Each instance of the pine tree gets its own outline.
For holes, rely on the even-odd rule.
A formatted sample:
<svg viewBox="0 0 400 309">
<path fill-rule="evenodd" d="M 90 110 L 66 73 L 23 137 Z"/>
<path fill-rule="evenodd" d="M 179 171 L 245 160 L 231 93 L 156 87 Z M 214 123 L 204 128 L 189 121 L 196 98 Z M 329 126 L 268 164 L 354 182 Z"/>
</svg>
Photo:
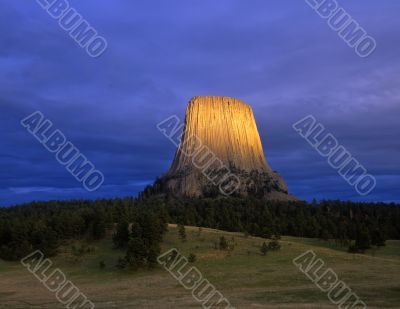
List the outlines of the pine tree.
<svg viewBox="0 0 400 309">
<path fill-rule="evenodd" d="M 263 256 L 265 256 L 267 254 L 268 250 L 269 250 L 267 245 L 266 242 L 263 242 L 262 246 L 261 246 L 260 250 Z"/>
<path fill-rule="evenodd" d="M 370 237 L 368 228 L 364 225 L 362 225 L 358 227 L 355 241 L 355 248 L 361 252 L 363 252 L 371 247 L 371 239 Z"/>
<path fill-rule="evenodd" d="M 113 240 L 114 244 L 117 248 L 122 248 L 126 247 L 129 241 L 130 237 L 129 227 L 129 223 L 126 217 L 123 217 L 119 223 L 118 222 L 116 232 L 113 236 Z"/>
<path fill-rule="evenodd" d="M 377 228 L 371 233 L 371 244 L 377 246 L 385 246 L 385 239 L 382 232 Z"/>
<path fill-rule="evenodd" d="M 96 210 L 93 216 L 92 221 L 92 222 L 89 229 L 89 234 L 92 239 L 96 240 L 100 239 L 104 237 L 106 232 L 106 228 L 105 213 L 101 210 L 97 211 Z"/>
<path fill-rule="evenodd" d="M 137 269 L 141 267 L 145 264 L 147 256 L 147 249 L 142 238 L 134 238 L 129 241 L 126 254 L 125 259 L 128 265 L 134 269 Z"/>
<path fill-rule="evenodd" d="M 154 244 L 148 249 L 147 256 L 147 263 L 150 268 L 154 267 L 158 264 L 157 259 L 160 254 L 161 250 L 160 246 L 158 244 Z"/>
<path fill-rule="evenodd" d="M 185 242 L 187 238 L 186 233 L 185 226 L 182 224 L 178 224 L 178 233 L 180 238 L 182 242 Z"/>
<path fill-rule="evenodd" d="M 228 243 L 224 236 L 222 236 L 221 238 L 220 236 L 219 245 L 219 249 L 222 250 L 227 250 L 228 248 Z"/>
</svg>

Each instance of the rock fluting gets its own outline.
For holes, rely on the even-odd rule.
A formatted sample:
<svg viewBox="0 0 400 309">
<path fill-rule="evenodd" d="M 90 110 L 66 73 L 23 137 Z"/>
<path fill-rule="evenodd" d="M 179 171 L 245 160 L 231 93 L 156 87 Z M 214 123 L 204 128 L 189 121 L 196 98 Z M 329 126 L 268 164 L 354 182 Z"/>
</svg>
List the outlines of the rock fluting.
<svg viewBox="0 0 400 309">
<path fill-rule="evenodd" d="M 152 189 L 153 193 L 166 193 L 181 197 L 207 197 L 216 196 L 220 194 L 238 196 L 252 196 L 275 200 L 282 200 L 293 199 L 288 193 L 287 186 L 281 177 L 271 169 L 266 161 L 252 108 L 247 104 L 237 99 L 217 96 L 197 96 L 190 101 L 186 111 L 183 133 L 172 164 L 168 172 L 155 182 Z"/>
</svg>

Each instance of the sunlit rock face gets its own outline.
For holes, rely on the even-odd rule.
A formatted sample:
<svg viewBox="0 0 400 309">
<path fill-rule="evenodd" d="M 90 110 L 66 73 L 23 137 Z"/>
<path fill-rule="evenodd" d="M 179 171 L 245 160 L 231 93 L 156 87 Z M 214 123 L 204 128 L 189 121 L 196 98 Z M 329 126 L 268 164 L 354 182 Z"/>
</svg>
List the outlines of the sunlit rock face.
<svg viewBox="0 0 400 309">
<path fill-rule="evenodd" d="M 247 104 L 240 100 L 227 97 L 213 96 L 200 96 L 192 98 L 187 107 L 184 126 L 181 142 L 177 150 L 172 164 L 168 172 L 155 182 L 153 189 L 154 193 L 165 193 L 177 196 L 192 197 L 208 197 L 222 194 L 236 196 L 251 196 L 277 200 L 283 200 L 294 199 L 288 193 L 287 186 L 281 177 L 271 169 L 266 161 L 252 108 Z"/>
<path fill-rule="evenodd" d="M 192 165 L 192 158 L 196 150 L 193 146 L 194 143 L 184 143 L 190 136 L 197 136 L 203 144 L 209 148 L 215 155 L 227 165 L 232 164 L 239 169 L 247 171 L 256 170 L 270 172 L 272 171 L 265 161 L 264 155 L 253 112 L 250 106 L 239 100 L 226 97 L 215 97 L 206 96 L 202 97 L 194 97 L 190 102 L 187 108 L 186 112 L 184 133 L 181 143 L 184 149 L 179 147 L 169 173 L 173 173 L 185 170 Z"/>
</svg>

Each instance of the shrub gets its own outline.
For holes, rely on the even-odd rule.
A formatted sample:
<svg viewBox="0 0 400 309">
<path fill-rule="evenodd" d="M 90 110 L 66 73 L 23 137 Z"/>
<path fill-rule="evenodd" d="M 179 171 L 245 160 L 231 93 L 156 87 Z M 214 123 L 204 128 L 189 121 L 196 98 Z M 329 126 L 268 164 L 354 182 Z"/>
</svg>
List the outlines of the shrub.
<svg viewBox="0 0 400 309">
<path fill-rule="evenodd" d="M 191 253 L 190 254 L 188 257 L 188 261 L 191 263 L 197 262 L 196 261 L 197 258 L 195 254 Z"/>
<path fill-rule="evenodd" d="M 269 241 L 268 248 L 268 249 L 273 251 L 280 250 L 281 246 L 278 240 L 277 239 L 273 239 L 270 243 Z"/>
</svg>

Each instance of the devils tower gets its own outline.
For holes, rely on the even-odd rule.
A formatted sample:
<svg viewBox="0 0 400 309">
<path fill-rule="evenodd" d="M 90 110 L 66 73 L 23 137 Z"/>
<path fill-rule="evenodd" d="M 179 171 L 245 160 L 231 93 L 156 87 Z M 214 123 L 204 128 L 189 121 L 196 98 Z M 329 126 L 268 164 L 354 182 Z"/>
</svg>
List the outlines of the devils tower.
<svg viewBox="0 0 400 309">
<path fill-rule="evenodd" d="M 266 160 L 252 109 L 249 105 L 237 99 L 217 96 L 199 96 L 191 99 L 187 107 L 182 135 L 171 166 L 168 172 L 156 181 L 152 189 L 152 193 L 165 193 L 180 197 L 203 197 L 216 196 L 221 194 L 236 196 L 251 196 L 274 200 L 283 200 L 294 199 L 288 193 L 287 187 L 280 175 L 272 170 Z"/>
</svg>

